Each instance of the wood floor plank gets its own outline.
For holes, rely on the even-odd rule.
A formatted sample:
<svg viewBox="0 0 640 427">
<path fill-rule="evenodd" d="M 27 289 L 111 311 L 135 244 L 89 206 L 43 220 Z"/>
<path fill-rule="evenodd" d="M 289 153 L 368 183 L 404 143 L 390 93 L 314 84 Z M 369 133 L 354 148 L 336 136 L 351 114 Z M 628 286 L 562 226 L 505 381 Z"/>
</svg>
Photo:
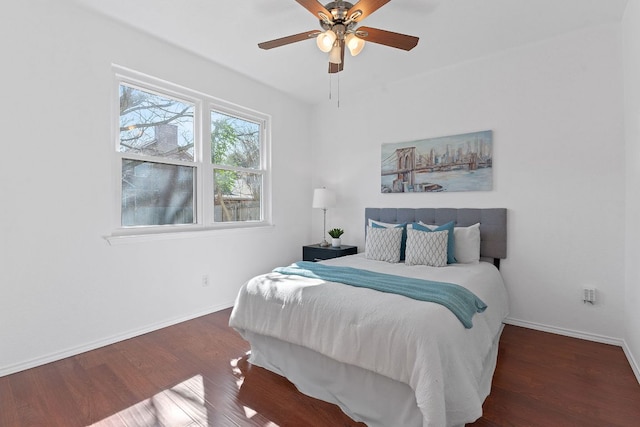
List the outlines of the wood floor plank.
<svg viewBox="0 0 640 427">
<path fill-rule="evenodd" d="M 23 373 L 11 375 L 8 382 L 13 397 L 14 411 L 17 412 L 19 425 L 32 426 L 46 426 L 48 420 L 46 408 L 44 406 L 38 391 L 37 380 L 40 371 L 38 367 Z M 5 412 L 4 405 L 8 403 L 3 401 L 2 404 L 3 407 L 0 412 Z M 11 411 L 12 407 L 7 409 Z"/>
<path fill-rule="evenodd" d="M 482 419 L 471 425 L 520 425 L 545 426 L 634 426 L 640 418 L 640 387 L 621 348 L 507 325 L 501 338 L 498 362 L 491 393 L 483 406 L 484 414 Z"/>
<path fill-rule="evenodd" d="M 114 403 L 113 398 L 110 394 L 105 394 L 95 383 L 99 377 L 93 376 L 90 370 L 88 372 L 78 360 L 78 356 L 64 359 L 54 363 L 67 386 L 70 397 L 75 403 L 77 408 L 75 412 L 86 414 L 86 419 L 81 423 L 76 425 L 79 427 L 88 425 L 114 412 Z M 74 427 L 69 422 L 68 427 Z"/>
<path fill-rule="evenodd" d="M 39 398 L 42 404 L 46 409 L 47 417 L 58 419 L 64 418 L 67 426 L 74 425 L 83 425 L 87 419 L 88 415 L 88 409 L 82 404 L 85 402 L 78 402 L 72 394 L 67 381 L 61 374 L 56 364 L 47 364 L 37 368 L 38 375 L 35 376 L 36 386 L 36 394 Z"/>
<path fill-rule="evenodd" d="M 10 426 L 19 425 L 19 416 L 17 410 L 18 406 L 15 401 L 9 379 L 12 376 L 0 377 L 0 402 L 3 402 L 0 407 L 0 426 Z"/>
<path fill-rule="evenodd" d="M 303 395 L 287 380 L 271 372 L 248 364 L 249 345 L 228 326 L 230 309 L 212 314 L 33 369 L 0 378 L 0 427 L 47 426 L 84 427 L 95 423 L 95 427 L 140 427 L 162 425 L 185 427 L 209 425 L 218 427 L 364 426 L 350 419 L 336 406 Z M 640 425 L 640 387 L 621 348 L 507 325 L 501 338 L 498 362 L 491 392 L 483 407 L 484 416 L 468 427 L 489 427 L 610 426 L 630 427 Z"/>
</svg>

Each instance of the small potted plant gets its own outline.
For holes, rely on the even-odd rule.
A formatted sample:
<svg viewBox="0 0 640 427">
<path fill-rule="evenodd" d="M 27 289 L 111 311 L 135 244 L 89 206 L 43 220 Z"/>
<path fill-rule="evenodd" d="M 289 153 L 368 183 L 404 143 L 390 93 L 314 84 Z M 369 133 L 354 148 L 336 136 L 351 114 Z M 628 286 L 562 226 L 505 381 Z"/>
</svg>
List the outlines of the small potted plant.
<svg viewBox="0 0 640 427">
<path fill-rule="evenodd" d="M 340 247 L 341 245 L 340 235 L 344 234 L 344 230 L 339 228 L 334 228 L 330 230 L 329 229 L 328 233 L 332 238 L 332 247 Z"/>
</svg>

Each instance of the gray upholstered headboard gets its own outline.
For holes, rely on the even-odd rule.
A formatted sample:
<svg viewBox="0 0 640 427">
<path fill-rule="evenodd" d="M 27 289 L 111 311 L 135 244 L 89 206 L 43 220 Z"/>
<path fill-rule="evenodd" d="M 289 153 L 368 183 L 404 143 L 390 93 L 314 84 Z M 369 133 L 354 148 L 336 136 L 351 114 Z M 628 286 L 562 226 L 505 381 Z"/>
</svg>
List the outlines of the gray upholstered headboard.
<svg viewBox="0 0 640 427">
<path fill-rule="evenodd" d="M 499 260 L 507 257 L 507 208 L 488 208 L 484 209 L 462 208 L 365 208 L 365 228 L 369 219 L 390 223 L 406 223 L 422 221 L 427 224 L 441 225 L 454 220 L 455 225 L 462 227 L 480 223 L 481 243 L 481 258 L 494 258 L 494 263 L 499 267 Z"/>
</svg>

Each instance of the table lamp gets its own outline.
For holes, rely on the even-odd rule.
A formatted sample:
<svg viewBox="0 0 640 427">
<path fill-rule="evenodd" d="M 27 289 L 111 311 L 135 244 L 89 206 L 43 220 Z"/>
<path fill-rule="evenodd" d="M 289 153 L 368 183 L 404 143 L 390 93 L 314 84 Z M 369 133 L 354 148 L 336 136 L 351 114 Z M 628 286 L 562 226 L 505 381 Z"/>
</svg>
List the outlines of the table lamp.
<svg viewBox="0 0 640 427">
<path fill-rule="evenodd" d="M 314 191 L 312 207 L 314 208 L 318 208 L 323 210 L 323 240 L 319 245 L 322 247 L 327 247 L 330 245 L 324 236 L 326 235 L 326 212 L 328 208 L 334 207 L 335 203 L 335 195 L 329 190 L 323 187 L 324 188 L 316 188 Z"/>
</svg>

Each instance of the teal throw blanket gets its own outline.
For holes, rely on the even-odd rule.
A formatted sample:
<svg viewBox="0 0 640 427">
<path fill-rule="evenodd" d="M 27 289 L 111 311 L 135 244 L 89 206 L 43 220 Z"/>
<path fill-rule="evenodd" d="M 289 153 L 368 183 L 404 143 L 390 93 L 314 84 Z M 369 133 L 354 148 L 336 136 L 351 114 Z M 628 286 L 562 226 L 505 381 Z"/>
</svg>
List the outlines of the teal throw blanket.
<svg viewBox="0 0 640 427">
<path fill-rule="evenodd" d="M 278 273 L 290 275 L 297 275 L 309 278 L 315 278 L 327 281 L 336 282 L 358 287 L 362 287 L 384 292 L 397 294 L 417 300 L 432 302 L 445 306 L 456 316 L 467 329 L 472 328 L 472 318 L 475 313 L 481 313 L 487 308 L 486 304 L 473 293 L 465 288 L 456 284 L 404 277 L 348 267 L 336 266 L 330 266 L 314 262 L 302 261 L 288 267 L 280 267 L 273 270 Z"/>
</svg>

